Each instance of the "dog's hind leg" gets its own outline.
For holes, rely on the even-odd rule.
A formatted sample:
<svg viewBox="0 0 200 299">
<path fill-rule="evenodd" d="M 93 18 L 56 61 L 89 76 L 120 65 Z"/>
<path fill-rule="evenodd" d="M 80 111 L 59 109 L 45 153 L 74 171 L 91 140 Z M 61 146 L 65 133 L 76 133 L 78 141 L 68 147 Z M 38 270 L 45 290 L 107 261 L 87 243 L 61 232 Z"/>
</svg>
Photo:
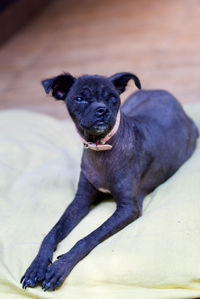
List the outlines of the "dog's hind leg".
<svg viewBox="0 0 200 299">
<path fill-rule="evenodd" d="M 51 262 L 53 254 L 56 248 L 58 243 L 62 241 L 72 230 L 89 211 L 90 207 L 95 200 L 101 193 L 92 186 L 85 177 L 82 173 L 81 173 L 77 192 L 73 201 L 67 208 L 63 214 L 60 219 L 47 235 L 44 239 L 42 243 L 38 253 L 36 257 L 21 279 L 21 281 L 23 288 L 36 286 L 38 283 L 44 279 L 46 271 L 48 267 Z"/>
</svg>

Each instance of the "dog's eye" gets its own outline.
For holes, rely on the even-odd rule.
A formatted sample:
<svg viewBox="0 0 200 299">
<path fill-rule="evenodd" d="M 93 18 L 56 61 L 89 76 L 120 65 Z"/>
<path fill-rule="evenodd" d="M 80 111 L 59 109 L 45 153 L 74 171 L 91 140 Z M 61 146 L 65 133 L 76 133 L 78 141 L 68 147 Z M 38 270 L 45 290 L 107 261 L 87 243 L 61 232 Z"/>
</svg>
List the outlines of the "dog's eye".
<svg viewBox="0 0 200 299">
<path fill-rule="evenodd" d="M 78 96 L 77 98 L 76 96 L 76 100 L 75 98 L 76 102 L 81 103 L 86 102 L 88 101 L 84 98 L 80 96 Z"/>
<path fill-rule="evenodd" d="M 111 96 L 109 99 L 109 102 L 113 103 L 111 104 L 116 104 L 118 100 L 115 96 Z"/>
</svg>

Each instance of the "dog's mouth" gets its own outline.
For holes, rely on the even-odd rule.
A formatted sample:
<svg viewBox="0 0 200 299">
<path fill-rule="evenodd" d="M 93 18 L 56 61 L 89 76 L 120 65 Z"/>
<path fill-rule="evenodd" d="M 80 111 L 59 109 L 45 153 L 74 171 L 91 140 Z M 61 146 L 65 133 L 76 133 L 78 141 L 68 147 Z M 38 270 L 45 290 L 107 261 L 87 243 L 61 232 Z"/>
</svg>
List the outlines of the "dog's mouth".
<svg viewBox="0 0 200 299">
<path fill-rule="evenodd" d="M 106 132 L 108 128 L 108 124 L 107 126 L 104 122 L 100 121 L 96 123 L 93 127 L 93 128 L 96 132 L 97 136 L 99 134 L 104 134 L 105 132 L 105 130 Z"/>
<path fill-rule="evenodd" d="M 98 121 L 93 124 L 89 126 L 81 123 L 78 127 L 78 130 L 83 138 L 88 142 L 96 143 L 98 141 L 103 138 L 110 132 L 112 128 L 112 124 L 103 122 L 104 121 Z"/>
</svg>

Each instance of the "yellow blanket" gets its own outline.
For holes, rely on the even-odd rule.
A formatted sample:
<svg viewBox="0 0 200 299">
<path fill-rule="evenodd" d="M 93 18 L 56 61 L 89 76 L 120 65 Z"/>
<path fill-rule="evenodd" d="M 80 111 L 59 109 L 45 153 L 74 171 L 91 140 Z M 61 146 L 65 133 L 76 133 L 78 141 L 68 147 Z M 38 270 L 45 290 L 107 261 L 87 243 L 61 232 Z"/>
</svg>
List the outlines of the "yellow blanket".
<svg viewBox="0 0 200 299">
<path fill-rule="evenodd" d="M 0 230 L 0 299 L 35 298 L 74 299 L 84 298 L 91 299 L 139 299 L 150 298 L 154 299 L 175 298 L 200 298 L 200 147 L 199 143 L 194 155 L 187 161 L 175 175 L 157 189 L 145 199 L 142 217 L 118 233 L 101 244 L 75 267 L 60 289 L 53 292 L 43 292 L 41 287 L 22 289 L 19 280 L 35 256 L 43 238 L 55 223 L 73 198 L 79 174 L 79 168 L 82 145 L 71 121 L 59 121 L 45 115 L 18 110 L 0 111 Z M 113 213 L 116 205 L 112 202 L 104 202 L 95 208 L 73 231 L 58 247 L 54 257 L 66 252 L 80 239 L 97 227 Z M 200 103 L 185 107 L 186 111 L 190 114 L 200 129 Z"/>
</svg>

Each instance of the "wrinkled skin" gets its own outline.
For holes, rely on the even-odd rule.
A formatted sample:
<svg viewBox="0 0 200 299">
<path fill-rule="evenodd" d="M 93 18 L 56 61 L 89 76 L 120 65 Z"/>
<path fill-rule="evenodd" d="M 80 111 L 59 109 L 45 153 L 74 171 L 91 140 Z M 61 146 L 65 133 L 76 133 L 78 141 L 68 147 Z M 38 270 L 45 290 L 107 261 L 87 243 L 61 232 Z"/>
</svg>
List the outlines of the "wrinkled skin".
<svg viewBox="0 0 200 299">
<path fill-rule="evenodd" d="M 101 242 L 138 218 L 142 211 L 142 203 L 145 196 L 170 177 L 192 154 L 195 148 L 198 131 L 192 120 L 187 116 L 178 102 L 170 93 L 160 90 L 142 90 L 135 93 L 122 105 L 120 110 L 121 118 L 118 132 L 107 142 L 113 146 L 111 150 L 98 152 L 84 149 L 82 158 L 80 178 L 76 195 L 59 220 L 44 239 L 37 255 L 21 280 L 23 288 L 34 287 L 41 282 L 44 290 L 54 290 L 60 286 L 76 264 L 87 255 Z M 96 142 L 107 135 L 114 126 L 117 113 L 120 108 L 120 94 L 124 91 L 129 80 L 133 79 L 137 87 L 141 88 L 139 79 L 131 73 L 119 73 L 107 78 L 100 76 L 83 76 L 77 79 L 68 73 L 42 81 L 46 93 L 52 91 L 52 95 L 58 100 L 64 100 L 80 135 L 87 141 Z M 62 255 L 51 265 L 51 260 L 58 243 L 62 241 L 89 211 L 93 204 L 104 199 L 105 194 L 101 192 L 102 188 L 108 190 L 116 203 L 116 210 L 110 218 L 94 231 L 84 238 L 80 240 L 72 247 L 70 251 Z"/>
</svg>

